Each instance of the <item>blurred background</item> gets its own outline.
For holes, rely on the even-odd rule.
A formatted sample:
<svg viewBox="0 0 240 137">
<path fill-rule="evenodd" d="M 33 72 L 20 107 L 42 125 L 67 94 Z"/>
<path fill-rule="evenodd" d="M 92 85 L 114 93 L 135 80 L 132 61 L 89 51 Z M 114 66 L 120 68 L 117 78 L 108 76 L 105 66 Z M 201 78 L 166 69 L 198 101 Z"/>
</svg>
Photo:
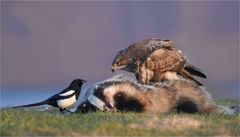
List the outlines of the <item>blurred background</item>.
<svg viewBox="0 0 240 137">
<path fill-rule="evenodd" d="M 70 82 L 76 78 L 81 78 L 89 81 L 84 88 L 97 81 L 105 79 L 114 75 L 111 71 L 111 64 L 114 57 L 118 51 L 136 42 L 147 38 L 158 37 L 173 40 L 182 51 L 187 55 L 189 62 L 201 68 L 209 78 L 205 80 L 198 79 L 204 83 L 214 99 L 239 99 L 239 1 L 189 2 L 191 1 L 179 2 L 166 2 L 162 1 L 156 2 L 88 2 L 81 1 L 69 2 L 46 1 L 38 2 L 13 2 L 1 1 L 1 107 L 6 106 L 36 102 L 45 99 L 67 87 Z M 125 72 L 121 71 L 117 73 L 130 74 Z"/>
</svg>

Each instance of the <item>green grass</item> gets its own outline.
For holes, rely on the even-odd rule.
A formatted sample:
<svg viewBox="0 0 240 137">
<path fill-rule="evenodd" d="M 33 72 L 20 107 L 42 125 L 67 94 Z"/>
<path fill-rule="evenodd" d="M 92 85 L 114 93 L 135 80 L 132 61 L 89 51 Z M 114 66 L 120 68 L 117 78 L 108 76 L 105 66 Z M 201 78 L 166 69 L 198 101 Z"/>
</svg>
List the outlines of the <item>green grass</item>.
<svg viewBox="0 0 240 137">
<path fill-rule="evenodd" d="M 157 115 L 145 113 L 106 113 L 100 112 L 89 114 L 74 114 L 64 115 L 56 113 L 57 112 L 47 111 L 43 112 L 34 110 L 28 111 L 21 109 L 3 109 L 1 112 L 1 136 L 31 136 L 35 135 L 44 136 L 118 136 L 188 136 L 240 136 L 239 130 L 240 119 L 240 115 L 231 116 L 212 114 L 174 114 L 157 114 Z M 236 101 L 229 101 L 225 100 L 223 101 L 218 101 L 219 104 L 235 105 L 240 104 Z"/>
</svg>

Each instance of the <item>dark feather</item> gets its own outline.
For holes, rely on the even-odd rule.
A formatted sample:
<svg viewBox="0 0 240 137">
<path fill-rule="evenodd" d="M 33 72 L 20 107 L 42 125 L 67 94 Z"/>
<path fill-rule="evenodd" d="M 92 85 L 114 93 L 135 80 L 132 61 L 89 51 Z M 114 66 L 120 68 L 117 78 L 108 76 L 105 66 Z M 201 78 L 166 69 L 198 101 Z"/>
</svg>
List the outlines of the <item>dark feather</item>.
<svg viewBox="0 0 240 137">
<path fill-rule="evenodd" d="M 69 98 L 75 95 L 75 92 L 71 94 L 66 96 L 62 96 L 58 94 L 57 94 L 53 96 L 48 99 L 47 100 L 51 101 L 49 102 L 53 101 L 65 99 Z"/>
<path fill-rule="evenodd" d="M 43 105 L 48 104 L 48 103 L 47 99 L 46 101 L 44 101 L 36 103 L 26 105 L 16 106 L 12 108 L 18 108 L 31 107 Z"/>
<path fill-rule="evenodd" d="M 184 68 L 184 69 L 190 73 L 190 74 L 203 78 L 207 78 L 207 77 L 200 69 L 195 66 L 191 64 L 187 63 Z"/>
<path fill-rule="evenodd" d="M 189 74 L 184 68 L 180 73 L 180 75 L 187 79 L 189 79 L 193 81 L 199 86 L 203 86 L 203 84 L 198 81 L 191 76 L 191 74 Z"/>
<path fill-rule="evenodd" d="M 56 100 L 66 99 L 71 97 L 75 95 L 75 93 L 72 93 L 72 94 L 65 96 L 61 96 L 57 94 L 44 101 L 37 103 L 36 103 L 25 105 L 13 107 L 14 108 L 15 108 L 30 107 L 44 105 L 51 105 L 57 107 L 56 102 Z"/>
</svg>

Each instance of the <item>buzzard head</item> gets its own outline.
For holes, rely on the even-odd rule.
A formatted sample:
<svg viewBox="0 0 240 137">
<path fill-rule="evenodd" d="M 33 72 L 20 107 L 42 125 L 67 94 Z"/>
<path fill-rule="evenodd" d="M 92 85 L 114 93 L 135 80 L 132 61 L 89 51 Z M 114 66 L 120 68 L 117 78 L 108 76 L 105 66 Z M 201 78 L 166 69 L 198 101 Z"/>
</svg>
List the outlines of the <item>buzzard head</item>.
<svg viewBox="0 0 240 137">
<path fill-rule="evenodd" d="M 117 54 L 112 63 L 112 72 L 116 71 L 117 70 L 126 70 L 129 64 L 131 64 L 132 60 L 132 58 L 130 54 L 130 53 L 127 52 L 123 50 L 124 51 L 121 51 Z"/>
</svg>

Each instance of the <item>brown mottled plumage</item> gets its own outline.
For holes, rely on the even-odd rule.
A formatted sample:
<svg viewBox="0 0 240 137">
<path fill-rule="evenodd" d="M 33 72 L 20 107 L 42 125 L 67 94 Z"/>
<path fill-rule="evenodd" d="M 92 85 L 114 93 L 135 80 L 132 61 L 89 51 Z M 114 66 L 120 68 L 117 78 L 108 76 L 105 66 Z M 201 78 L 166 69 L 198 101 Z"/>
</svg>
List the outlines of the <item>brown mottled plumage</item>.
<svg viewBox="0 0 240 137">
<path fill-rule="evenodd" d="M 190 79 L 196 82 L 197 84 L 202 85 L 201 83 L 194 79 L 192 75 L 198 76 L 199 77 L 206 78 L 206 75 L 202 73 L 200 69 L 188 63 L 185 56 L 181 52 L 181 50 L 176 49 L 174 42 L 170 40 L 162 40 L 158 38 L 154 38 L 150 39 L 147 39 L 141 42 L 134 43 L 125 49 L 120 51 L 116 56 L 112 64 L 112 71 L 123 69 L 129 72 L 135 73 L 136 78 L 143 84 L 148 84 L 151 82 L 158 82 L 164 80 L 178 79 L 178 74 L 185 78 Z"/>
</svg>

